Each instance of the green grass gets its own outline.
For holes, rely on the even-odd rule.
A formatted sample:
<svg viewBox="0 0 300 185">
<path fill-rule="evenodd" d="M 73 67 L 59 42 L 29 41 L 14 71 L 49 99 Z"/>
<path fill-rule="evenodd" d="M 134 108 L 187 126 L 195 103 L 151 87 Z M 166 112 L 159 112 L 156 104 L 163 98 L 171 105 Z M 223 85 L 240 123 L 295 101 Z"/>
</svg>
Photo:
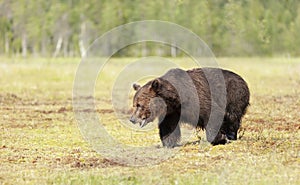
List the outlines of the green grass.
<svg viewBox="0 0 300 185">
<path fill-rule="evenodd" d="M 96 153 L 89 144 L 85 142 L 79 131 L 72 108 L 72 91 L 75 72 L 80 59 L 60 59 L 56 60 L 42 59 L 10 59 L 2 58 L 0 64 L 0 167 L 0 184 L 300 184 L 300 59 L 271 58 L 224 58 L 218 59 L 219 65 L 224 68 L 232 70 L 239 74 L 248 82 L 251 93 L 251 104 L 243 121 L 239 140 L 223 146 L 212 146 L 204 142 L 200 144 L 191 144 L 181 147 L 175 156 L 156 165 L 133 167 L 118 164 Z M 101 79 L 98 79 L 95 89 L 96 94 L 97 109 L 108 132 L 123 143 L 135 146 L 147 146 L 159 142 L 157 129 L 147 132 L 137 132 L 117 123 L 114 112 L 111 104 L 110 90 L 119 72 L 123 69 L 125 65 L 137 59 L 112 59 L 104 69 Z M 185 68 L 193 67 L 192 61 L 185 59 L 175 59 L 176 63 Z"/>
</svg>

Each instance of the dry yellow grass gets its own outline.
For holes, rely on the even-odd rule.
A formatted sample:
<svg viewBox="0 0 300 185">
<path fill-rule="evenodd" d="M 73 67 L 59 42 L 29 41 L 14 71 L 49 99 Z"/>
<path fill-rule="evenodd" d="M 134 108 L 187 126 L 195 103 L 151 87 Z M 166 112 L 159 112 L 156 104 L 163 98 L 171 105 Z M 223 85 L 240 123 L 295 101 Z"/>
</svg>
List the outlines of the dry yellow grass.
<svg viewBox="0 0 300 185">
<path fill-rule="evenodd" d="M 11 61 L 7 59 L 0 63 L 0 134 L 0 184 L 300 184 L 300 66 L 300 59 L 295 59 L 223 58 L 218 60 L 221 67 L 232 70 L 244 77 L 249 85 L 251 93 L 251 105 L 243 121 L 239 140 L 226 145 L 214 147 L 204 142 L 182 146 L 174 157 L 159 164 L 139 167 L 123 166 L 103 157 L 94 151 L 90 145 L 84 141 L 77 126 L 72 109 L 72 88 L 74 76 L 79 59 L 73 61 L 38 61 Z M 107 84 L 100 82 L 96 87 L 96 101 L 102 105 L 97 107 L 98 112 L 103 118 L 103 122 L 109 133 L 124 143 L 139 146 L 147 145 L 159 142 L 158 135 L 155 130 L 148 133 L 137 133 L 119 124 L 115 119 L 109 95 L 100 91 L 99 87 L 109 88 L 113 77 L 112 73 L 103 73 Z M 110 67 L 117 72 L 122 69 L 122 62 L 128 62 L 132 59 L 121 59 L 114 59 Z M 176 59 L 178 63 L 182 62 L 186 59 Z"/>
</svg>

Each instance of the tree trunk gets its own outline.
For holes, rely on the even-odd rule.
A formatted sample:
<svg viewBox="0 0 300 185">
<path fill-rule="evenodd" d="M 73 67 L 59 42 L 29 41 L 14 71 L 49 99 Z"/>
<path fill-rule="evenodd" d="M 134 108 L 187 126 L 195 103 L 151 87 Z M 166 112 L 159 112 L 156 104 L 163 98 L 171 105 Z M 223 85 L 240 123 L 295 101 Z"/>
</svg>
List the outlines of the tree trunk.
<svg viewBox="0 0 300 185">
<path fill-rule="evenodd" d="M 41 42 L 41 53 L 42 57 L 46 57 L 47 53 L 47 48 L 46 44 L 47 40 L 46 41 L 47 38 L 43 35 Z"/>
<path fill-rule="evenodd" d="M 27 55 L 27 42 L 26 33 L 23 33 L 22 36 L 22 57 L 24 57 L 24 59 Z"/>
<path fill-rule="evenodd" d="M 4 37 L 5 41 L 5 54 L 8 55 L 9 53 L 9 38 L 7 33 L 5 33 L 5 39 Z"/>
<path fill-rule="evenodd" d="M 147 55 L 147 51 L 146 42 L 144 42 L 146 41 L 142 42 L 142 57 L 146 57 Z"/>
<path fill-rule="evenodd" d="M 60 51 L 62 45 L 63 39 L 63 38 L 64 37 L 60 36 L 57 42 L 55 51 L 53 55 L 54 58 L 57 57 Z"/>
<path fill-rule="evenodd" d="M 84 57 L 86 54 L 86 52 L 83 41 L 81 38 L 79 41 L 79 45 L 80 53 L 81 57 Z"/>
<path fill-rule="evenodd" d="M 68 46 L 69 42 L 67 41 L 70 39 L 66 38 L 68 39 L 64 39 L 63 47 L 63 51 L 64 57 L 68 57 Z"/>
<path fill-rule="evenodd" d="M 162 48 L 160 47 L 162 46 L 157 46 L 156 53 L 158 56 L 163 56 L 164 52 Z"/>
<path fill-rule="evenodd" d="M 177 53 L 177 49 L 175 45 L 170 46 L 171 48 L 171 55 L 172 57 L 176 57 Z"/>
<path fill-rule="evenodd" d="M 79 45 L 80 53 L 81 57 L 84 57 L 86 53 L 85 44 L 86 28 L 86 24 L 83 22 L 82 21 L 81 27 L 81 31 L 79 39 Z"/>
</svg>

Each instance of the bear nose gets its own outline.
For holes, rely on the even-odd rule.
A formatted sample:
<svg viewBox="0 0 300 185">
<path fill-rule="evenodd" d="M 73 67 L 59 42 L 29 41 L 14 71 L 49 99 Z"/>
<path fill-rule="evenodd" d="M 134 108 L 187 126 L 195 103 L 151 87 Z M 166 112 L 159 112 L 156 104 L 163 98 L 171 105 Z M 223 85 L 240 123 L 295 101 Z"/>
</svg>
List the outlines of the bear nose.
<svg viewBox="0 0 300 185">
<path fill-rule="evenodd" d="M 135 118 L 133 117 L 135 116 L 131 116 L 130 121 L 131 122 L 135 124 L 136 122 Z"/>
</svg>

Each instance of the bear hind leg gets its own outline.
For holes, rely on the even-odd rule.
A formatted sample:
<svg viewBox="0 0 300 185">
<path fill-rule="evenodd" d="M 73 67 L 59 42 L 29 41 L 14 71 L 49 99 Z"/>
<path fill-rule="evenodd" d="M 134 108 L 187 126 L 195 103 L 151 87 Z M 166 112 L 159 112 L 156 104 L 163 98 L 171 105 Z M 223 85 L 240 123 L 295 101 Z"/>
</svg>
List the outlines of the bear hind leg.
<svg viewBox="0 0 300 185">
<path fill-rule="evenodd" d="M 223 134 L 220 130 L 215 138 L 211 143 L 212 145 L 216 145 L 223 144 L 223 145 L 229 142 L 228 141 L 228 140 L 225 134 Z"/>
</svg>

